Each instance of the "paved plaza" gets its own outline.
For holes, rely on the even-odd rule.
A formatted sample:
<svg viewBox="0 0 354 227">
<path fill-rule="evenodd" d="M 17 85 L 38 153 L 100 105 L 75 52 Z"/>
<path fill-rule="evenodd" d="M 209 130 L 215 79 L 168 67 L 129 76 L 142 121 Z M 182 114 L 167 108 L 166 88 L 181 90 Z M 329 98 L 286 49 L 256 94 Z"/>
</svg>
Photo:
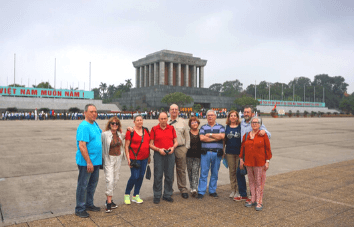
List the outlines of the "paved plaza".
<svg viewBox="0 0 354 227">
<path fill-rule="evenodd" d="M 140 195 L 144 200 L 144 204 L 123 205 L 123 197 L 130 170 L 125 161 L 122 165 L 120 179 L 112 199 L 120 206 L 109 214 L 103 212 L 92 213 L 89 219 L 80 219 L 74 215 L 75 197 L 78 172 L 75 162 L 76 143 L 75 139 L 76 129 L 81 121 L 0 121 L 1 150 L 0 169 L 0 191 L 1 217 L 0 226 L 175 226 L 353 226 L 354 220 L 354 118 L 291 118 L 264 118 L 263 122 L 272 134 L 271 145 L 273 155 L 267 175 L 264 196 L 264 208 L 262 212 L 257 212 L 252 208 L 244 207 L 242 202 L 236 202 L 228 198 L 230 191 L 228 171 L 222 164 L 219 174 L 218 187 L 219 200 L 206 196 L 202 201 L 191 198 L 186 200 L 181 198 L 175 181 L 173 197 L 175 201 L 171 204 L 164 201 L 157 205 L 152 203 L 152 180 L 144 180 Z M 100 179 L 95 196 L 95 205 L 103 208 L 105 200 L 105 183 L 103 171 L 100 171 Z M 149 128 L 157 124 L 157 120 L 145 120 L 144 125 Z M 122 120 L 123 129 L 134 124 L 131 120 Z M 102 130 L 107 122 L 98 120 Z M 218 119 L 219 123 L 225 124 L 225 119 Z"/>
</svg>

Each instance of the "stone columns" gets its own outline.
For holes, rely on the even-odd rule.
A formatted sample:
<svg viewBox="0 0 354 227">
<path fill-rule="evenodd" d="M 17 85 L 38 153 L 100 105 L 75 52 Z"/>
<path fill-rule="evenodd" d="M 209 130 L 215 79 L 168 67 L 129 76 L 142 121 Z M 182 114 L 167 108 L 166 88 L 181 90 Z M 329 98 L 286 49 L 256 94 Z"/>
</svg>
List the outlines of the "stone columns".
<svg viewBox="0 0 354 227">
<path fill-rule="evenodd" d="M 140 74 L 139 69 L 139 67 L 136 67 L 138 68 L 134 68 L 136 69 L 135 80 L 135 87 L 138 88 L 139 88 L 140 84 L 140 77 L 139 72 Z"/>
<path fill-rule="evenodd" d="M 201 66 L 199 70 L 199 88 L 204 88 L 204 66 Z"/>
<path fill-rule="evenodd" d="M 150 64 L 149 67 L 149 86 L 153 86 L 154 85 L 154 81 L 153 68 L 153 64 Z"/>
<path fill-rule="evenodd" d="M 176 79 L 177 81 L 176 86 L 181 86 L 181 65 L 179 62 L 177 66 Z"/>
<path fill-rule="evenodd" d="M 184 86 L 187 87 L 189 86 L 189 65 L 186 64 L 185 66 L 184 81 Z"/>
<path fill-rule="evenodd" d="M 148 67 L 146 64 L 144 67 L 144 87 L 148 87 L 149 86 L 148 81 L 149 83 L 148 78 Z"/>
<path fill-rule="evenodd" d="M 168 72 L 168 85 L 173 86 L 173 63 L 171 62 L 169 63 Z"/>
<path fill-rule="evenodd" d="M 144 87 L 144 83 L 142 82 L 144 82 L 143 73 L 143 67 L 141 67 L 143 66 L 139 67 L 140 74 L 140 78 L 139 83 L 140 81 L 140 87 L 139 85 L 140 89 L 142 87 Z"/>
<path fill-rule="evenodd" d="M 159 66 L 160 66 L 159 69 L 159 83 L 160 85 L 164 85 L 165 81 L 164 82 L 165 76 L 165 63 L 164 61 L 160 61 Z"/>
<path fill-rule="evenodd" d="M 158 85 L 158 69 L 156 61 L 154 64 L 154 84 L 152 85 Z"/>
<path fill-rule="evenodd" d="M 191 78 L 192 76 L 192 82 L 191 87 L 197 87 L 197 75 L 196 75 L 197 73 L 196 66 L 195 65 L 191 66 L 192 68 L 192 73 Z"/>
</svg>

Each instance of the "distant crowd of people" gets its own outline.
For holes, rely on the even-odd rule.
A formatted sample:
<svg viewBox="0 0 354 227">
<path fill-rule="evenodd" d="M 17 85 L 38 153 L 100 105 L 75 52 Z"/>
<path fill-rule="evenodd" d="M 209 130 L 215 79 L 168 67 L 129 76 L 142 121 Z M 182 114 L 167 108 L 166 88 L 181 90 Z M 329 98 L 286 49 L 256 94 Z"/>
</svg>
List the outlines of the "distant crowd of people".
<svg viewBox="0 0 354 227">
<path fill-rule="evenodd" d="M 179 112 L 177 104 L 170 105 L 169 113 L 161 112 L 157 114 L 158 124 L 150 129 L 144 127 L 144 117 L 140 114 L 133 115 L 133 127 L 128 127 L 126 132 L 123 131 L 120 119 L 116 115 L 109 118 L 109 119 L 103 132 L 95 121 L 98 117 L 96 106 L 90 104 L 85 107 L 85 120 L 81 122 L 77 129 L 76 140 L 77 144 L 76 161 L 79 172 L 76 195 L 75 215 L 84 218 L 91 216 L 87 211 L 100 211 L 100 207 L 94 206 L 94 194 L 98 183 L 100 166 L 104 171 L 106 188 L 105 193 L 106 197 L 105 210 L 107 214 L 117 207 L 113 200 L 114 193 L 119 177 L 122 160 L 126 160 L 131 173 L 129 180 L 127 181 L 124 196 L 124 203 L 128 205 L 133 202 L 139 204 L 144 202 L 140 195 L 140 191 L 144 177 L 150 179 L 150 160 L 154 158 L 153 185 L 153 204 L 159 204 L 161 199 L 169 203 L 174 202 L 172 188 L 176 171 L 178 189 L 182 198 L 187 199 L 191 196 L 202 200 L 206 194 L 214 198 L 218 198 L 217 185 L 219 170 L 222 160 L 229 170 L 229 174 L 231 189 L 230 197 L 236 201 L 245 201 L 244 207 L 254 207 L 256 211 L 261 211 L 263 207 L 263 194 L 267 170 L 272 156 L 269 139 L 271 135 L 262 123 L 262 118 L 253 115 L 253 107 L 245 106 L 242 120 L 237 111 L 229 111 L 226 116 L 226 126 L 216 122 L 217 114 L 214 110 L 208 110 L 204 115 L 208 122 L 200 127 L 199 117 L 191 116 L 187 121 Z M 248 195 L 245 177 L 247 173 L 251 195 Z M 187 174 L 189 179 L 189 190 L 187 183 Z M 209 172 L 211 173 L 208 181 Z"/>
<path fill-rule="evenodd" d="M 1 120 L 83 120 L 85 117 L 83 112 L 56 112 L 52 110 L 48 112 L 41 111 L 35 112 L 37 111 L 25 112 L 12 112 L 6 111 L 1 113 Z M 146 112 L 138 112 L 134 113 L 130 112 L 110 113 L 97 113 L 97 119 L 102 120 L 107 120 L 115 116 L 121 120 L 129 119 L 133 119 L 135 115 L 141 115 L 145 119 L 158 119 L 160 112 L 158 111 L 148 111 L 150 112 L 144 111 Z M 183 112 L 179 113 L 179 117 L 186 119 L 188 119 L 193 116 L 200 118 L 206 118 L 205 112 Z M 217 118 L 226 118 L 228 112 L 222 111 L 217 111 Z"/>
</svg>

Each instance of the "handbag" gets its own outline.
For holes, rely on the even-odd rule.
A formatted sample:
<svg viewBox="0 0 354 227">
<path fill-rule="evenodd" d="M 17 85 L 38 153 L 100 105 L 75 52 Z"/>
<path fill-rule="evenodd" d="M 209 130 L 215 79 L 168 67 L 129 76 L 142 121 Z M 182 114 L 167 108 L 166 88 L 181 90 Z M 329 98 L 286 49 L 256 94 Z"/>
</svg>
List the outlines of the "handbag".
<svg viewBox="0 0 354 227">
<path fill-rule="evenodd" d="M 148 163 L 146 171 L 146 175 L 145 176 L 147 180 L 150 180 L 151 178 L 151 171 L 150 166 Z"/>
<path fill-rule="evenodd" d="M 244 164 L 243 169 L 240 169 L 240 174 L 243 175 L 247 175 L 247 170 Z M 243 162 L 245 159 L 245 145 L 243 148 Z M 245 141 L 243 142 L 246 142 L 248 135 L 248 131 L 246 134 Z"/>
</svg>

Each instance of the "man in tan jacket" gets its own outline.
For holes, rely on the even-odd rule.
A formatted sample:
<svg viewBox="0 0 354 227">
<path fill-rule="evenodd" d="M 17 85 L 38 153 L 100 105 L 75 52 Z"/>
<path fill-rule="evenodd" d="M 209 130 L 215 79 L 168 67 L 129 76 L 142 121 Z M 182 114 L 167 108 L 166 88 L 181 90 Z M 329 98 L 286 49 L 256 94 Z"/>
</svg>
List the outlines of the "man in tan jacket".
<svg viewBox="0 0 354 227">
<path fill-rule="evenodd" d="M 187 199 L 189 197 L 188 192 L 186 178 L 186 166 L 187 168 L 186 159 L 186 154 L 190 146 L 190 136 L 189 131 L 188 122 L 183 119 L 178 117 L 179 113 L 178 105 L 172 103 L 169 110 L 170 116 L 168 120 L 168 124 L 174 126 L 177 134 L 178 147 L 175 150 L 175 161 L 176 165 L 177 183 L 179 189 L 183 198 Z"/>
</svg>

